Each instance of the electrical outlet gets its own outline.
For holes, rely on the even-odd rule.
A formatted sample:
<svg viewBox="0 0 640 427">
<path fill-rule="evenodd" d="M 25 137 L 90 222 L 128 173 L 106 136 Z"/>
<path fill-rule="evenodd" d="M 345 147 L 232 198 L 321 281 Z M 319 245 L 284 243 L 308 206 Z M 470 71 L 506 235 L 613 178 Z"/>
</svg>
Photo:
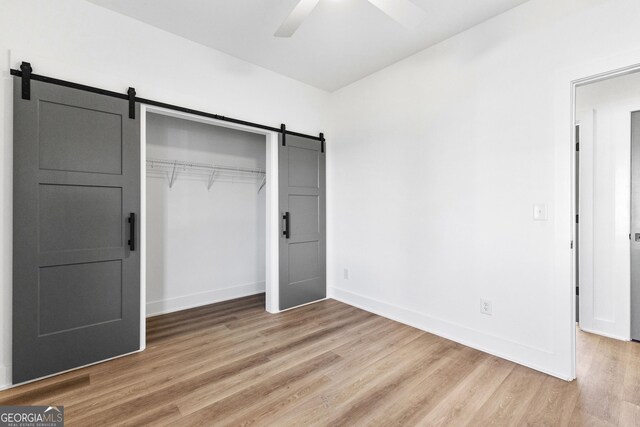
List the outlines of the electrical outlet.
<svg viewBox="0 0 640 427">
<path fill-rule="evenodd" d="M 492 301 L 487 299 L 481 298 L 480 301 L 480 313 L 488 315 L 492 315 Z"/>
<path fill-rule="evenodd" d="M 349 278 L 349 269 L 345 268 L 344 267 L 343 274 L 343 278 L 346 280 L 350 279 Z"/>
</svg>

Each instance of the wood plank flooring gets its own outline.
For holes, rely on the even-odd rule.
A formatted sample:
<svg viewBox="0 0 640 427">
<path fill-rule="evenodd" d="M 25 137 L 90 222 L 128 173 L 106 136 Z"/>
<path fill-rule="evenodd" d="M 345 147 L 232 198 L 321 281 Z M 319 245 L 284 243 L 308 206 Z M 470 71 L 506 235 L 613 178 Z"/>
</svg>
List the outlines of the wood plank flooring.
<svg viewBox="0 0 640 427">
<path fill-rule="evenodd" d="M 311 425 L 352 426 L 364 425 L 537 426 L 640 426 L 640 344 L 627 343 L 578 332 L 578 380 L 569 383 L 330 299 L 273 316 L 264 311 L 264 295 L 258 295 L 148 319 L 148 346 L 143 352 L 0 392 L 0 405 L 64 405 L 67 425 L 91 426 L 132 425 L 217 425 L 301 426 Z"/>
</svg>

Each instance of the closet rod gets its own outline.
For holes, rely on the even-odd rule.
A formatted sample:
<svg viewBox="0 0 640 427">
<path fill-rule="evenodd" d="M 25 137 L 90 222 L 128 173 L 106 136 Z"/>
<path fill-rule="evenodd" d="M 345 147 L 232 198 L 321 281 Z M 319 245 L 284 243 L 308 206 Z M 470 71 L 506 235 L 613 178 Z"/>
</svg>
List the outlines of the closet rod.
<svg viewBox="0 0 640 427">
<path fill-rule="evenodd" d="M 146 162 L 147 166 L 151 166 L 153 169 L 154 165 L 171 167 L 176 166 L 182 168 L 198 169 L 222 171 L 237 173 L 241 173 L 257 175 L 264 175 L 265 171 L 259 168 L 252 168 L 237 166 L 204 163 L 198 162 L 175 160 L 150 158 L 146 158 Z"/>
<path fill-rule="evenodd" d="M 171 104 L 135 96 L 135 102 L 168 109 L 227 122 L 269 131 L 281 133 L 281 127 L 274 127 L 215 114 Z M 29 79 L 85 91 L 126 100 L 130 99 L 129 94 L 116 92 L 104 89 L 72 82 L 50 77 L 29 72 Z M 310 139 L 320 141 L 324 138 L 320 136 L 315 136 L 288 130 L 284 130 L 286 134 Z M 10 69 L 10 74 L 17 77 L 23 77 L 23 71 L 15 69 Z M 22 62 L 25 64 L 30 67 L 28 63 Z"/>
<path fill-rule="evenodd" d="M 156 171 L 167 172 L 169 179 L 169 188 L 172 188 L 177 176 L 175 172 L 182 173 L 201 175 L 204 173 L 208 178 L 207 189 L 210 189 L 215 179 L 231 179 L 233 183 L 237 179 L 243 180 L 238 182 L 251 183 L 256 179 L 261 178 L 258 194 L 266 182 L 266 172 L 259 168 L 249 168 L 245 167 L 214 164 L 175 160 L 147 158 L 146 160 L 147 172 Z M 252 179 L 252 181 L 245 181 L 248 179 Z"/>
</svg>

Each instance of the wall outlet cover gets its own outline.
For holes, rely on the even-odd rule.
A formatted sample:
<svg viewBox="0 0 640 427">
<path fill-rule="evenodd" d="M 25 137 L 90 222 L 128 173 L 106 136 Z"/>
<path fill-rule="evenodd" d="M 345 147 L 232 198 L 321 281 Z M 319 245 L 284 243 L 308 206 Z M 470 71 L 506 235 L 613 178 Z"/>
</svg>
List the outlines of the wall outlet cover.
<svg viewBox="0 0 640 427">
<path fill-rule="evenodd" d="M 483 314 L 488 315 L 492 315 L 492 301 L 487 299 L 481 298 L 480 301 L 480 312 Z"/>
</svg>

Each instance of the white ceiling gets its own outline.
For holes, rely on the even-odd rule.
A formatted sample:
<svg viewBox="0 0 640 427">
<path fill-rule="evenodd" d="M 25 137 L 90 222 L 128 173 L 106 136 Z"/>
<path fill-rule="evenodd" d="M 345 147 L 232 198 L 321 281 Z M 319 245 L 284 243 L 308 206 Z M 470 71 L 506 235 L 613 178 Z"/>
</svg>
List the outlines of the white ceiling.
<svg viewBox="0 0 640 427">
<path fill-rule="evenodd" d="M 334 91 L 387 66 L 527 1 L 523 0 L 411 0 L 427 12 L 428 19 L 415 30 L 408 30 L 398 24 L 366 0 L 322 0 L 308 18 L 291 38 L 277 38 L 272 35 L 294 7 L 298 0 L 87 0 L 94 3 L 260 66 L 328 91 Z"/>
</svg>

